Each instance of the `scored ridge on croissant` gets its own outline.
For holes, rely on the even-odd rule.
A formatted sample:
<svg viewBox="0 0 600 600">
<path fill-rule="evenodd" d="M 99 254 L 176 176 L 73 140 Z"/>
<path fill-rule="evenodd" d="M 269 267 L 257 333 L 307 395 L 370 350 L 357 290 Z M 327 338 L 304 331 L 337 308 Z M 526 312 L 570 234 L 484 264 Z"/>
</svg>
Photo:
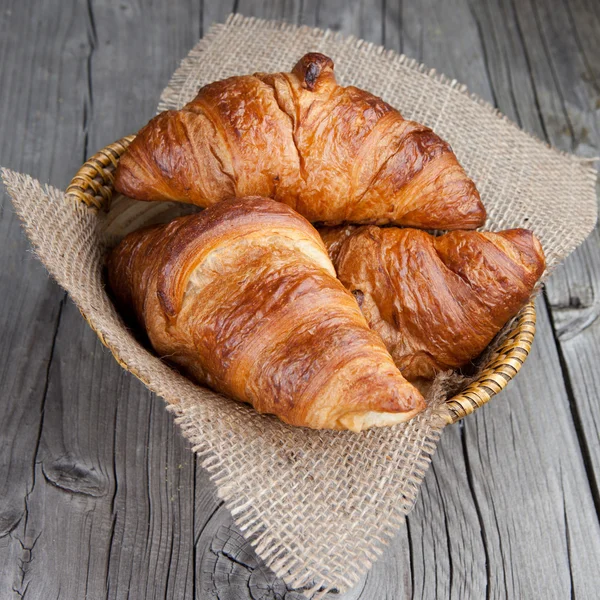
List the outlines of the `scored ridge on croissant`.
<svg viewBox="0 0 600 600">
<path fill-rule="evenodd" d="M 312 222 L 396 224 L 435 229 L 473 229 L 484 224 L 486 214 L 474 184 L 464 172 L 450 146 L 429 128 L 403 118 L 399 112 L 376 96 L 352 86 L 337 85 L 331 59 L 319 53 L 309 53 L 300 59 L 291 73 L 257 74 L 233 77 L 204 86 L 195 98 L 180 110 L 163 112 L 150 121 L 139 133 L 119 161 L 115 178 L 115 190 L 139 200 L 174 200 L 206 207 L 232 196 L 262 195 L 286 203 Z"/>
<path fill-rule="evenodd" d="M 360 430 L 405 421 L 425 407 L 423 397 L 400 373 L 378 335 L 370 329 L 353 297 L 340 283 L 317 231 L 291 208 L 268 199 L 256 197 L 226 200 L 200 213 L 179 218 L 166 225 L 153 226 L 131 233 L 112 251 L 108 261 L 108 280 L 119 307 L 141 324 L 156 352 L 178 365 L 194 379 L 233 398 L 253 405 L 260 412 L 273 413 L 287 423 L 315 428 Z"/>
<path fill-rule="evenodd" d="M 378 332 L 403 375 L 410 381 L 433 378 L 438 372 L 463 367 L 482 353 L 494 337 L 531 297 L 536 283 L 546 267 L 542 246 L 531 231 L 520 229 L 497 232 L 454 231 L 437 237 L 415 229 L 382 228 L 371 226 L 351 227 L 319 229 L 341 281 L 355 296 L 371 328 Z"/>
</svg>

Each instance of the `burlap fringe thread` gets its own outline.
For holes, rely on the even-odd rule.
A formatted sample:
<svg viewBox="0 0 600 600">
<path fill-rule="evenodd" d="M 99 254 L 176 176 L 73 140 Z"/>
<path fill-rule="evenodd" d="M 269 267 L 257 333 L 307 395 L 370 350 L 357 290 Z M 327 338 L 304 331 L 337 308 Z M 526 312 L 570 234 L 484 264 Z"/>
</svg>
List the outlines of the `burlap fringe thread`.
<svg viewBox="0 0 600 600">
<path fill-rule="evenodd" d="M 118 316 L 104 290 L 102 268 L 106 247 L 145 219 L 172 218 L 176 211 L 169 204 L 138 203 L 118 198 L 108 214 L 96 214 L 65 198 L 61 191 L 5 169 L 1 172 L 18 214 L 41 261 L 69 293 L 101 340 L 109 347 L 122 366 L 135 374 L 165 401 L 216 485 L 219 494 L 259 556 L 279 577 L 308 596 L 321 597 L 334 587 L 342 592 L 354 586 L 391 539 L 416 501 L 418 491 L 444 426 L 444 400 L 456 377 L 440 377 L 429 396 L 427 410 L 407 424 L 357 435 L 347 432 L 320 432 L 292 428 L 189 382 L 137 343 Z M 596 223 L 595 171 L 590 164 L 559 152 L 524 133 L 491 106 L 457 83 L 410 59 L 361 40 L 326 31 L 236 16 L 214 26 L 182 62 L 161 97 L 159 110 L 178 108 L 193 97 L 201 84 L 235 74 L 289 69 L 304 52 L 318 50 L 333 56 L 340 81 L 368 89 L 401 109 L 406 116 L 430 125 L 451 142 L 462 163 L 478 185 L 489 213 L 487 228 L 494 230 L 522 226 L 532 228 L 541 240 L 551 269 L 588 236 Z"/>
</svg>

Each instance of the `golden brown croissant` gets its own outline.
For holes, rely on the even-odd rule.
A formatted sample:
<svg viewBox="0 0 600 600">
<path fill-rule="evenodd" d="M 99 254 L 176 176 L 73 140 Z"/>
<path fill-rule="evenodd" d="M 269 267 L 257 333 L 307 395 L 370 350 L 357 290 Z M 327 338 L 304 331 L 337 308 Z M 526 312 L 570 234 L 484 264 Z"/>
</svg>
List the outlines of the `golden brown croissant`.
<svg viewBox="0 0 600 600">
<path fill-rule="evenodd" d="M 412 382 L 420 378 L 431 379 L 440 371 L 462 367 L 477 357 L 506 323 L 526 303 L 545 267 L 545 259 L 541 245 L 530 230 L 516 229 L 498 233 L 456 231 L 437 237 L 415 229 L 382 228 L 368 226 L 337 228 L 320 230 L 341 281 L 355 296 L 371 328 L 379 333 L 403 375 Z"/>
<path fill-rule="evenodd" d="M 174 200 L 206 207 L 231 196 L 262 195 L 286 203 L 312 222 L 399 224 L 425 228 L 452 229 L 472 229 L 484 224 L 486 214 L 474 184 L 466 175 L 448 144 L 427 127 L 404 119 L 399 112 L 374 95 L 354 87 L 343 87 L 336 83 L 331 59 L 316 52 L 304 56 L 290 73 L 264 74 L 234 77 L 202 87 L 195 99 L 180 110 L 161 113 L 143 128 L 119 162 L 114 185 L 119 192 L 139 200 Z"/>
<path fill-rule="evenodd" d="M 146 228 L 130 234 L 111 253 L 108 264 L 109 283 L 120 307 L 140 321 L 157 353 L 182 367 L 191 377 L 237 400 L 250 403 L 260 412 L 273 413 L 287 423 L 315 428 L 360 430 L 405 421 L 424 408 L 424 400 L 418 391 L 402 377 L 378 335 L 369 328 L 352 295 L 340 284 L 317 231 L 291 208 L 268 199 L 255 197 L 224 201 L 198 214 L 181 217 L 168 224 Z"/>
</svg>

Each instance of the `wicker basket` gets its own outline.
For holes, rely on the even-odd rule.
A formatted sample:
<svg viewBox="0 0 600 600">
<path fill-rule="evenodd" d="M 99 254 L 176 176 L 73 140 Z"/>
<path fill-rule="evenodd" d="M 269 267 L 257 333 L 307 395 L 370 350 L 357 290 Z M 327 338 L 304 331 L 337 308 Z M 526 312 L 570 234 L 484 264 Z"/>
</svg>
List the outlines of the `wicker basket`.
<svg viewBox="0 0 600 600">
<path fill-rule="evenodd" d="M 529 354 L 535 332 L 536 316 L 534 304 L 530 302 L 523 308 L 512 322 L 508 331 L 499 345 L 488 354 L 486 364 L 479 372 L 474 380 L 459 394 L 447 400 L 447 421 L 453 423 L 472 413 L 501 391 L 518 372 Z M 101 150 L 89 159 L 79 170 L 67 188 L 66 192 L 68 196 L 87 205 L 92 211 L 107 210 L 114 192 L 113 187 L 114 180 L 113 174 L 120 158 L 135 136 L 127 136 Z M 97 332 L 101 340 L 111 351 L 121 366 L 131 371 L 119 356 L 115 349 L 106 342 L 101 334 Z M 138 374 L 132 371 L 135 376 L 141 379 Z"/>
</svg>

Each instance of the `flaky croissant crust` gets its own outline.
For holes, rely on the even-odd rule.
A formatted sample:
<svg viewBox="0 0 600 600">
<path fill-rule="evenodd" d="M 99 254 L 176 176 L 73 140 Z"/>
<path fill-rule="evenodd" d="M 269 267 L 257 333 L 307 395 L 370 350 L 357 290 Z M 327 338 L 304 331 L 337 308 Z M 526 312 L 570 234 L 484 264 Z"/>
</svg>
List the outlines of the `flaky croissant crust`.
<svg viewBox="0 0 600 600">
<path fill-rule="evenodd" d="M 542 247 L 531 231 L 516 229 L 496 233 L 455 231 L 437 237 L 415 229 L 368 227 L 325 228 L 320 230 L 341 281 L 355 296 L 370 326 L 380 334 L 400 370 L 408 380 L 431 379 L 440 371 L 463 367 L 478 356 L 507 322 L 528 300 L 545 268 L 545 261 Z"/>
<path fill-rule="evenodd" d="M 466 175 L 448 144 L 427 127 L 404 119 L 399 112 L 376 96 L 352 86 L 346 87 L 337 84 L 331 59 L 319 53 L 310 53 L 301 58 L 291 73 L 257 74 L 230 78 L 204 86 L 195 99 L 180 110 L 161 113 L 141 130 L 119 162 L 114 185 L 120 193 L 142 200 L 174 200 L 206 207 L 232 196 L 262 195 L 286 203 L 312 222 L 398 224 L 424 228 L 469 229 L 482 225 L 486 215 L 473 182 Z"/>
<path fill-rule="evenodd" d="M 355 301 L 338 280 L 318 233 L 307 221 L 284 204 L 256 197 L 224 201 L 198 214 L 179 218 L 168 224 L 147 228 L 130 234 L 111 253 L 108 263 L 108 280 L 120 308 L 143 326 L 155 351 L 181 367 L 192 378 L 238 400 L 252 404 L 260 412 L 273 413 L 289 424 L 320 428 L 361 430 L 376 425 L 387 425 L 404 421 L 424 408 L 424 400 L 417 390 L 402 377 L 378 335 L 370 330 Z"/>
</svg>

